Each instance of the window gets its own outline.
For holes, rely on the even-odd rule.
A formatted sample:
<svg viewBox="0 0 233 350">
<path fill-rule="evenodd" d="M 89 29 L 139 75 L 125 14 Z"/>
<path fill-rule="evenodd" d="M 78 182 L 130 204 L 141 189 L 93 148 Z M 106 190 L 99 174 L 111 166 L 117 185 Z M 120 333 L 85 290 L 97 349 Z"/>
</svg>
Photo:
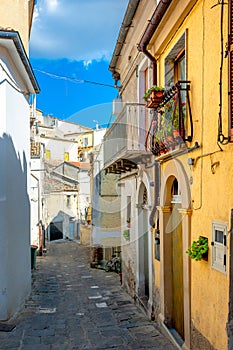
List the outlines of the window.
<svg viewBox="0 0 233 350">
<path fill-rule="evenodd" d="M 84 139 L 84 147 L 88 147 L 88 138 L 86 136 Z"/>
<path fill-rule="evenodd" d="M 181 80 L 185 80 L 186 79 L 186 75 L 185 58 L 185 50 L 183 47 L 181 50 L 175 58 L 174 61 L 174 75 L 175 81 Z"/>
<path fill-rule="evenodd" d="M 64 156 L 64 160 L 67 161 L 69 161 L 69 152 L 65 152 Z"/>
<path fill-rule="evenodd" d="M 169 88 L 175 83 L 179 80 L 186 80 L 186 58 L 185 53 L 186 39 L 186 35 L 185 32 L 182 36 L 174 46 L 167 56 L 165 60 L 165 84 L 166 88 Z"/>
<path fill-rule="evenodd" d="M 71 207 L 71 196 L 69 195 L 66 196 L 66 200 L 67 204 L 66 202 L 67 208 L 69 208 Z"/>
<path fill-rule="evenodd" d="M 221 272 L 226 273 L 226 244 L 227 230 L 227 226 L 226 224 L 213 222 L 212 225 L 212 244 L 211 242 L 212 248 L 212 268 L 213 268 Z"/>
<path fill-rule="evenodd" d="M 175 178 L 172 185 L 171 190 L 171 203 L 181 203 L 181 193 L 180 189 L 179 184 L 176 178 Z"/>
<path fill-rule="evenodd" d="M 127 226 L 130 227 L 131 217 L 131 196 L 127 196 L 127 206 L 126 210 L 127 210 L 126 214 L 127 218 Z"/>
<path fill-rule="evenodd" d="M 50 160 L 51 155 L 50 150 L 46 150 L 45 152 L 45 156 L 47 160 Z"/>
</svg>

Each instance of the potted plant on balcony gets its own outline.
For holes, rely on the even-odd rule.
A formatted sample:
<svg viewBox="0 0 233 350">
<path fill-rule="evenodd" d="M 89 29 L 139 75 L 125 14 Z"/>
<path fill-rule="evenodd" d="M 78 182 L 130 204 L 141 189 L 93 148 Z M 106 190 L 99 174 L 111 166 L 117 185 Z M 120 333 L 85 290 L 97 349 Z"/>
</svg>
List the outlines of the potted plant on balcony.
<svg viewBox="0 0 233 350">
<path fill-rule="evenodd" d="M 186 252 L 190 257 L 190 258 L 195 260 L 198 261 L 203 260 L 207 261 L 208 259 L 208 238 L 201 236 L 195 241 L 195 239 L 187 250 Z"/>
<path fill-rule="evenodd" d="M 130 228 L 130 223 L 131 221 L 130 216 L 127 220 L 127 227 Z"/>
<path fill-rule="evenodd" d="M 165 89 L 156 85 L 154 85 L 146 91 L 143 97 L 143 98 L 147 103 L 147 107 L 150 108 L 157 108 L 158 106 L 162 101 L 164 95 L 164 91 Z"/>
<path fill-rule="evenodd" d="M 166 103 L 164 109 L 165 114 L 170 115 L 168 116 L 172 119 L 173 133 L 174 138 L 177 138 L 175 137 L 180 136 L 179 131 L 179 126 L 180 128 L 179 121 L 181 121 L 181 125 L 183 125 L 183 122 L 186 115 L 186 104 L 185 102 L 181 102 L 181 109 L 179 109 L 177 98 L 174 96 L 171 100 Z"/>
<path fill-rule="evenodd" d="M 166 147 L 164 143 L 164 131 L 161 127 L 156 133 L 154 137 L 154 147 L 157 151 L 158 149 L 158 155 L 167 153 L 168 149 Z"/>
</svg>

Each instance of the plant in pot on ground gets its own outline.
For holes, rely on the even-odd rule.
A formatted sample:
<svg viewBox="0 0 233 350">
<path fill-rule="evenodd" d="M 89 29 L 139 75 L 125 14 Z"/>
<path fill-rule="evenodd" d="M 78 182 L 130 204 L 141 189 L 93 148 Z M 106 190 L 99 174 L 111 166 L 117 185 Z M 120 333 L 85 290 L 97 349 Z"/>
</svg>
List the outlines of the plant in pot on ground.
<svg viewBox="0 0 233 350">
<path fill-rule="evenodd" d="M 186 252 L 190 257 L 192 259 L 199 261 L 205 258 L 205 260 L 207 260 L 206 257 L 208 257 L 208 238 L 200 236 L 198 239 L 193 241 L 191 245 L 187 250 Z"/>
</svg>

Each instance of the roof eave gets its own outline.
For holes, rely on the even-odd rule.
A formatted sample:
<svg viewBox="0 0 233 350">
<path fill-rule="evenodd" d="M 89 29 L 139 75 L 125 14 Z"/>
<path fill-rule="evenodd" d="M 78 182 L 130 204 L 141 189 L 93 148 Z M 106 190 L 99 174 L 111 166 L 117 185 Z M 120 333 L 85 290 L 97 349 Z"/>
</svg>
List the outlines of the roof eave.
<svg viewBox="0 0 233 350">
<path fill-rule="evenodd" d="M 137 9 L 140 2 L 140 0 L 130 0 L 121 26 L 115 47 L 109 67 L 109 71 L 113 72 L 112 73 L 113 78 L 116 82 L 120 79 L 120 75 L 116 70 L 118 59 L 121 53 L 121 51 L 125 43 L 125 40 L 127 36 L 128 32 L 130 28 Z"/>
<path fill-rule="evenodd" d="M 37 81 L 32 68 L 30 62 L 26 53 L 18 32 L 16 31 L 8 31 L 0 30 L 0 39 L 7 40 L 12 40 L 14 44 L 15 48 L 22 63 L 25 71 L 30 81 L 31 85 L 33 89 L 31 89 L 30 93 L 40 93 L 40 88 Z"/>
</svg>

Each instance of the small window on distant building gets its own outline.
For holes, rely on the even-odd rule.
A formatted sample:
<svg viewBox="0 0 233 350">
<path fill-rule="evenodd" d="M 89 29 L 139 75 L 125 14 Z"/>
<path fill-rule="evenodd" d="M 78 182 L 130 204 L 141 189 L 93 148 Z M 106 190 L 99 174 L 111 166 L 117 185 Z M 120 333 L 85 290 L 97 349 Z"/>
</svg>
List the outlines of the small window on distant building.
<svg viewBox="0 0 233 350">
<path fill-rule="evenodd" d="M 212 224 L 212 244 L 211 242 L 212 248 L 212 268 L 213 268 L 221 272 L 226 273 L 226 246 L 227 228 L 227 224 L 214 222 Z"/>
<path fill-rule="evenodd" d="M 45 152 L 45 156 L 47 160 L 50 160 L 51 156 L 51 154 L 50 150 L 46 150 Z"/>
<path fill-rule="evenodd" d="M 80 162 L 84 161 L 84 153 L 82 152 L 81 151 L 80 156 L 79 158 Z"/>
<path fill-rule="evenodd" d="M 88 147 L 88 138 L 86 136 L 84 139 L 84 147 Z"/>
<path fill-rule="evenodd" d="M 69 161 L 69 152 L 65 152 L 64 156 L 64 160 L 67 161 Z"/>
<path fill-rule="evenodd" d="M 69 195 L 68 194 L 66 198 L 67 200 L 67 207 L 70 208 L 71 206 L 71 196 Z"/>
<path fill-rule="evenodd" d="M 171 190 L 171 203 L 181 203 L 181 193 L 180 189 L 179 184 L 176 178 L 175 178 L 172 185 Z"/>
</svg>

